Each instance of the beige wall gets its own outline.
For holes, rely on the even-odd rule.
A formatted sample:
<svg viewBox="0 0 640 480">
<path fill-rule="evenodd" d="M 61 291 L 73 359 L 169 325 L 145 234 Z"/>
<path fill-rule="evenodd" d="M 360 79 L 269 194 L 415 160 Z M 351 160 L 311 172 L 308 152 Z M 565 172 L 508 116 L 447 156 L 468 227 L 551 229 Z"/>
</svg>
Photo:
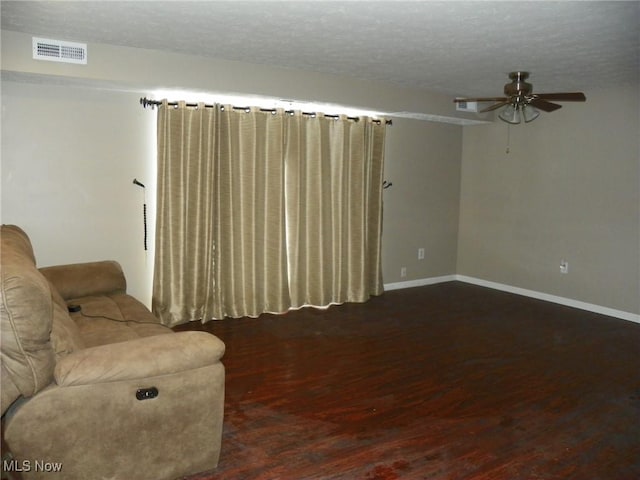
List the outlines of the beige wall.
<svg viewBox="0 0 640 480">
<path fill-rule="evenodd" d="M 160 87 L 188 88 L 205 91 L 257 94 L 391 110 L 412 111 L 411 105 L 439 115 L 454 108 L 450 98 L 333 77 L 229 62 L 206 61 L 189 57 L 89 44 L 89 67 L 31 60 L 31 36 L 2 31 L 2 165 L 1 222 L 23 225 L 32 239 L 39 264 L 44 265 L 112 258 L 121 262 L 129 280 L 129 292 L 150 303 L 153 254 L 142 249 L 142 190 L 132 184 L 133 177 L 146 183 L 150 238 L 152 238 L 155 207 L 155 111 L 144 110 L 138 103 L 140 96 Z M 385 219 L 383 239 L 383 265 L 386 283 L 455 273 L 459 176 L 462 127 L 400 118 L 387 131 L 385 176 L 394 186 L 385 191 Z M 416 248 L 425 246 L 429 251 L 424 261 L 417 261 Z M 400 279 L 400 267 L 407 267 L 407 277 Z"/>
<path fill-rule="evenodd" d="M 4 76 L 47 76 L 47 82 L 78 83 L 114 89 L 143 91 L 148 94 L 150 89 L 181 89 L 217 93 L 254 95 L 285 99 L 337 104 L 389 112 L 407 112 L 475 119 L 476 115 L 456 112 L 451 97 L 423 91 L 397 88 L 382 84 L 346 77 L 214 59 L 158 51 L 98 44 L 88 44 L 87 65 L 77 65 L 32 59 L 32 36 L 27 34 L 1 30 L 2 70 Z"/>
<path fill-rule="evenodd" d="M 640 251 L 639 88 L 586 91 L 587 102 L 583 104 L 565 104 L 561 110 L 543 115 L 532 123 L 509 127 L 504 123 L 464 128 L 463 140 L 459 239 L 457 273 L 464 275 L 638 314 L 640 310 Z M 569 274 L 560 274 L 559 265 L 562 259 L 569 262 Z M 510 154 L 505 152 L 510 129 Z"/>
<path fill-rule="evenodd" d="M 462 129 L 456 126 L 398 119 L 387 131 L 387 161 L 385 167 L 385 176 L 393 185 L 384 192 L 383 270 L 385 283 L 401 282 L 450 275 L 455 273 L 459 208 Z M 425 260 L 418 260 L 418 248 L 425 248 Z M 401 267 L 406 267 L 406 277 L 402 278 L 400 272 Z"/>
<path fill-rule="evenodd" d="M 131 182 L 137 177 L 144 183 L 151 183 L 154 151 L 153 145 L 154 131 L 153 114 L 142 109 L 137 103 L 139 97 L 131 94 L 61 86 L 3 82 L 2 86 L 1 193 L 1 222 L 19 224 L 30 236 L 40 266 L 116 258 L 124 267 L 131 292 L 146 300 L 150 297 L 151 258 L 143 248 L 143 212 L 144 192 Z"/>
</svg>

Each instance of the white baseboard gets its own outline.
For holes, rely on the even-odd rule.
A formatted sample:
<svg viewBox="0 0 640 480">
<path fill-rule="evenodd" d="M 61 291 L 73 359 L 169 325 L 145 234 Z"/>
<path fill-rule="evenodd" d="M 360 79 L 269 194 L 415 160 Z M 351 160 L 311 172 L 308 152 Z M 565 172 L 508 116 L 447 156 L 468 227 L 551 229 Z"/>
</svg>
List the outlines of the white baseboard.
<svg viewBox="0 0 640 480">
<path fill-rule="evenodd" d="M 445 275 L 447 276 L 434 277 L 408 281 L 385 284 L 383 288 L 387 291 L 408 288 L 430 285 L 452 281 L 458 280 L 456 275 Z"/>
<path fill-rule="evenodd" d="M 567 306 L 600 314 L 618 318 L 638 323 L 640 323 L 640 315 L 607 307 L 549 294 L 485 280 L 477 278 L 460 275 L 456 275 L 456 279 L 460 281 L 520 295 L 542 300 Z"/>
<path fill-rule="evenodd" d="M 485 287 L 529 297 L 596 313 L 630 321 L 640 324 L 640 314 L 636 314 L 611 308 L 545 293 L 476 278 L 463 275 L 450 275 L 386 284 L 385 285 L 385 290 L 391 290 L 429 285 L 452 281 L 459 281 Z"/>
</svg>

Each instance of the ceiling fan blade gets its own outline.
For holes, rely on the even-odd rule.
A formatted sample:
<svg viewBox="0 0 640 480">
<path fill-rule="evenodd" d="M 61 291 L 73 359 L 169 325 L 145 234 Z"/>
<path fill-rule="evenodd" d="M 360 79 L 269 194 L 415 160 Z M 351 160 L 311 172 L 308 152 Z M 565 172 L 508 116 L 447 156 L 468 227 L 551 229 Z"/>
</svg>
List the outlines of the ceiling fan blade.
<svg viewBox="0 0 640 480">
<path fill-rule="evenodd" d="M 545 93 L 535 94 L 534 96 L 541 99 L 545 100 L 564 101 L 586 101 L 585 95 L 581 92 L 568 92 L 564 93 Z"/>
<path fill-rule="evenodd" d="M 458 98 L 454 99 L 455 104 L 456 103 L 463 102 L 500 102 L 505 101 L 508 99 L 505 97 L 492 97 L 490 98 Z"/>
<path fill-rule="evenodd" d="M 509 104 L 509 102 L 506 98 L 504 101 L 501 101 L 482 110 L 478 113 L 483 113 L 495 110 L 499 108 Z"/>
<path fill-rule="evenodd" d="M 540 110 L 547 112 L 551 112 L 560 108 L 563 106 L 538 98 L 534 98 L 528 103 L 531 105 Z"/>
</svg>

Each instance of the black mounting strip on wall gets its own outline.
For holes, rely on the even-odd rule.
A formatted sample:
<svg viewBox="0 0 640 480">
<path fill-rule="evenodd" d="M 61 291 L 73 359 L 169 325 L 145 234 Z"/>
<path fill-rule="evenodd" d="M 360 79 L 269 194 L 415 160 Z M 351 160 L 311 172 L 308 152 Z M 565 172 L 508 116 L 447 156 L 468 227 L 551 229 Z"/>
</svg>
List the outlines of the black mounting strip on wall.
<svg viewBox="0 0 640 480">
<path fill-rule="evenodd" d="M 145 252 L 146 251 L 148 250 L 147 245 L 147 215 L 146 194 L 146 190 L 145 191 L 145 199 L 143 203 L 143 218 L 144 238 L 143 242 L 144 248 Z M 133 180 L 133 184 L 138 186 L 144 189 L 146 189 L 146 188 L 144 184 L 140 182 L 135 178 Z"/>
</svg>

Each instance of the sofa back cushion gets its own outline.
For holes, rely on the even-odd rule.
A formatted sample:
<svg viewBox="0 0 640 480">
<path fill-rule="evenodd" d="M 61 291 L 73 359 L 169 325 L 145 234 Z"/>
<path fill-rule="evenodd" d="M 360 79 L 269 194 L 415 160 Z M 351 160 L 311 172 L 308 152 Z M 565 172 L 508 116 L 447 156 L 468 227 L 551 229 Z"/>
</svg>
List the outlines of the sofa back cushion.
<svg viewBox="0 0 640 480">
<path fill-rule="evenodd" d="M 21 395 L 29 397 L 33 395 L 52 382 L 55 357 L 50 338 L 52 325 L 53 305 L 49 284 L 42 274 L 37 270 L 31 244 L 26 234 L 19 227 L 3 225 L 0 232 L 0 257 L 1 261 L 0 284 L 0 331 L 1 339 L 0 350 L 2 366 L 1 402 L 2 414 Z"/>
<path fill-rule="evenodd" d="M 23 260 L 34 267 L 36 266 L 36 261 L 31 242 L 26 233 L 19 227 L 15 225 L 2 225 L 0 230 L 1 234 L 1 244 L 3 251 L 7 253 L 7 255 L 12 255 Z"/>
<path fill-rule="evenodd" d="M 55 287 L 65 301 L 76 298 L 109 293 L 126 293 L 126 280 L 121 265 L 115 261 L 98 261 L 60 266 L 42 267 L 40 271 Z"/>
<path fill-rule="evenodd" d="M 69 354 L 81 349 L 85 348 L 78 326 L 70 316 L 67 304 L 54 286 L 50 284 L 50 288 L 53 302 L 53 312 L 51 338 L 52 345 L 56 356 L 56 361 L 61 357 Z"/>
</svg>

